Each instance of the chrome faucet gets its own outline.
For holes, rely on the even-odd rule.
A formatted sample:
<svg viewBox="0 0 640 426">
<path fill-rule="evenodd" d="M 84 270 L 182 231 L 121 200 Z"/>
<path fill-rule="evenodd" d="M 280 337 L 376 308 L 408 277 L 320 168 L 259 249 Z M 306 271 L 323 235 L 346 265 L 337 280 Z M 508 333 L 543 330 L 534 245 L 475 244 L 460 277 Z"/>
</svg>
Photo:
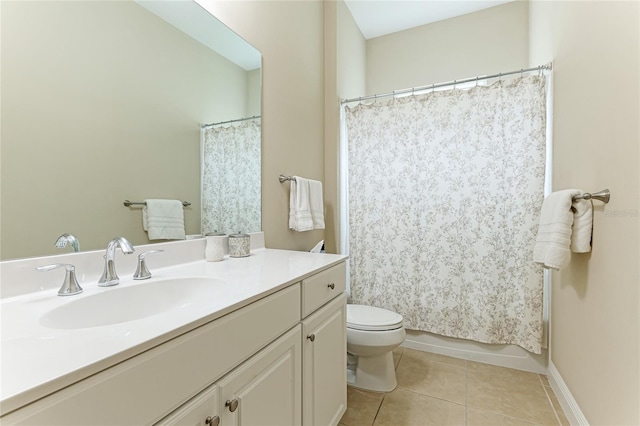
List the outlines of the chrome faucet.
<svg viewBox="0 0 640 426">
<path fill-rule="evenodd" d="M 124 254 L 132 254 L 135 250 L 131 243 L 123 237 L 117 237 L 110 241 L 107 247 L 105 257 L 105 264 L 104 271 L 98 282 L 100 286 L 104 287 L 117 285 L 119 282 L 119 278 L 116 272 L 115 263 L 115 256 L 116 248 L 120 247 Z"/>
<path fill-rule="evenodd" d="M 66 247 L 68 242 L 71 246 L 73 252 L 80 252 L 80 247 L 78 239 L 72 234 L 64 233 L 58 237 L 55 243 L 55 247 L 62 248 Z"/>
</svg>

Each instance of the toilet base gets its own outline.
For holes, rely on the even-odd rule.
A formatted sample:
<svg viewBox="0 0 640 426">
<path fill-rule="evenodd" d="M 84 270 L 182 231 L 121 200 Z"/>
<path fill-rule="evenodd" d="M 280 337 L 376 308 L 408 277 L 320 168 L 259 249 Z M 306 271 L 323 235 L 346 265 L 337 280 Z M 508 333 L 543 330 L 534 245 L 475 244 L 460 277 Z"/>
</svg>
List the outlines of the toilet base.
<svg viewBox="0 0 640 426">
<path fill-rule="evenodd" d="M 392 352 L 390 351 L 381 355 L 368 357 L 362 356 L 358 356 L 357 366 L 355 370 L 355 379 L 353 379 L 354 374 L 348 374 L 348 385 L 360 389 L 379 392 L 389 392 L 396 388 L 397 384 L 395 369 Z"/>
</svg>

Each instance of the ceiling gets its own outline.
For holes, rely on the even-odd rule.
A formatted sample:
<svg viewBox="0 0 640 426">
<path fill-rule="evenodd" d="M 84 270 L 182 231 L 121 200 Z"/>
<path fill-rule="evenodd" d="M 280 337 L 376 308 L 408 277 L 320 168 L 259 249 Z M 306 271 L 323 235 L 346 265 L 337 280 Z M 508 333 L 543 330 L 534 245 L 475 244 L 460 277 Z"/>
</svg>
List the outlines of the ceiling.
<svg viewBox="0 0 640 426">
<path fill-rule="evenodd" d="M 347 6 L 365 38 L 369 39 L 465 14 L 507 3 L 515 0 L 344 0 Z"/>
</svg>

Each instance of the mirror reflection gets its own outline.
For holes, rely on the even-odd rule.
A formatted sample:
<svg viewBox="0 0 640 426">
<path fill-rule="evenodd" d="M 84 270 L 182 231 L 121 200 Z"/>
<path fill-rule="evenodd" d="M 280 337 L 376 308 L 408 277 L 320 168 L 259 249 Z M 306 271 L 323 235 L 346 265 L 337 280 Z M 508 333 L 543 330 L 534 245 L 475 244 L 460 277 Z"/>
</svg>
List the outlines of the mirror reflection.
<svg viewBox="0 0 640 426">
<path fill-rule="evenodd" d="M 173 199 L 192 203 L 183 209 L 187 236 L 204 232 L 252 232 L 260 230 L 260 119 L 241 119 L 260 116 L 260 53 L 192 1 L 42 2 L 1 1 L 2 78 L 1 83 L 2 106 L 0 190 L 1 202 L 1 260 L 71 252 L 72 245 L 55 244 L 59 236 L 68 232 L 76 237 L 82 250 L 103 249 L 114 236 L 124 236 L 135 245 L 151 243 L 142 227 L 142 206 L 123 206 L 125 199 L 140 203 L 147 199 Z M 207 221 L 201 213 L 201 199 L 209 200 L 212 210 L 225 213 L 224 220 Z M 216 140 L 218 147 L 214 160 L 224 164 L 203 165 L 208 140 Z M 216 171 L 206 193 L 201 193 L 201 179 L 207 166 Z M 230 183 L 243 183 L 243 198 L 232 197 L 240 191 Z M 229 122 L 206 127 L 202 124 Z"/>
</svg>

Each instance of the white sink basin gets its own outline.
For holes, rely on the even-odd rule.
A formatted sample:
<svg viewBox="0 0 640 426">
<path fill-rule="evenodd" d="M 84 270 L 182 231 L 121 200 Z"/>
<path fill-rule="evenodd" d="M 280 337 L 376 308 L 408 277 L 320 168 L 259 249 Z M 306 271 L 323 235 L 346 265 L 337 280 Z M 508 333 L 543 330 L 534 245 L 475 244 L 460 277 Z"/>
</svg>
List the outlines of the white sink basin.
<svg viewBox="0 0 640 426">
<path fill-rule="evenodd" d="M 121 323 L 149 317 L 177 310 L 206 304 L 219 295 L 222 290 L 225 281 L 219 279 L 202 277 L 187 277 L 150 281 L 127 286 L 122 284 L 112 288 L 100 288 L 98 293 L 73 300 L 69 303 L 50 310 L 40 318 L 40 324 L 46 327 L 56 329 L 72 329 L 97 327 Z"/>
</svg>

